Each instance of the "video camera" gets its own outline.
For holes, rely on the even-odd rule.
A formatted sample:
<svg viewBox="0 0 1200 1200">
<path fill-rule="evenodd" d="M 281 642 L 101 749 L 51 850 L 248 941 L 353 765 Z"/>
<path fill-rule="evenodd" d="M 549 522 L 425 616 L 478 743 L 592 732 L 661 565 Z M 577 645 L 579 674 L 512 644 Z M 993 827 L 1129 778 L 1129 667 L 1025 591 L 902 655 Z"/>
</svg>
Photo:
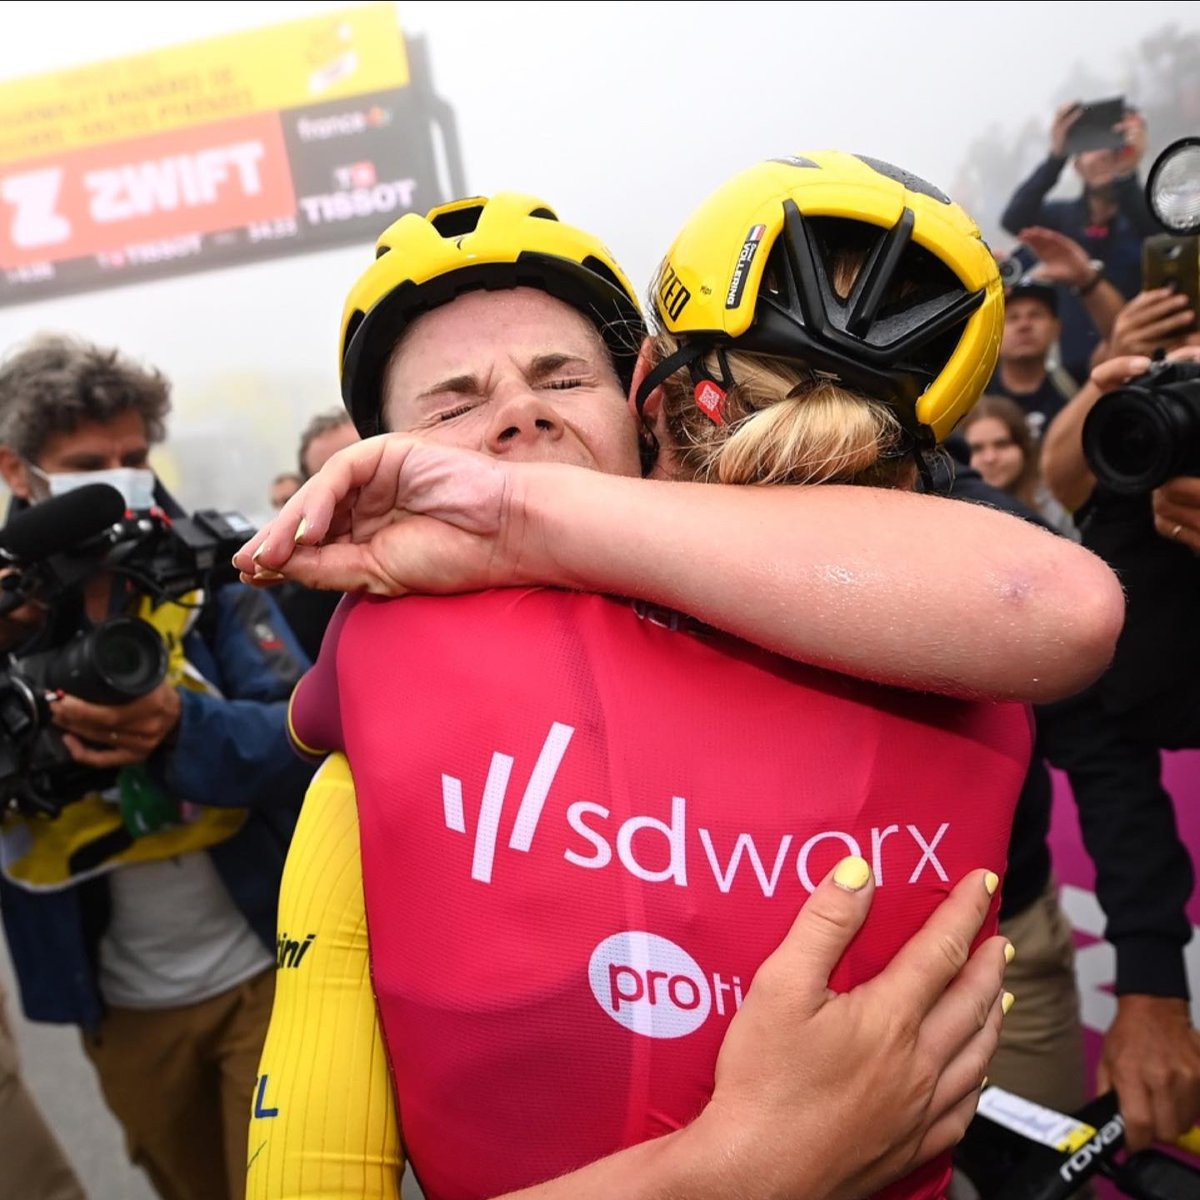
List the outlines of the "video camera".
<svg viewBox="0 0 1200 1200">
<path fill-rule="evenodd" d="M 108 572 L 133 580 L 141 591 L 159 601 L 178 599 L 199 588 L 215 586 L 237 577 L 230 558 L 255 530 L 241 514 L 207 510 L 174 518 L 160 508 L 129 513 L 120 492 L 105 484 L 93 484 L 43 502 L 13 518 L 0 533 L 0 562 L 11 568 L 0 580 L 0 616 L 34 600 L 54 606 L 78 593 L 82 584 L 97 573 Z M 147 622 L 131 617 L 113 617 L 88 630 L 54 620 L 19 654 L 8 654 L 0 667 L 0 807 L 14 804 L 24 812 L 56 816 L 67 803 L 112 784 L 116 774 L 79 766 L 70 756 L 50 722 L 49 702 L 60 691 L 96 704 L 120 706 L 152 692 L 167 675 L 167 649 L 159 632 Z"/>
<path fill-rule="evenodd" d="M 1101 397 L 1086 418 L 1082 432 L 1084 456 L 1100 484 L 1121 495 L 1140 495 L 1152 491 L 1170 479 L 1182 475 L 1200 475 L 1200 363 L 1160 361 L 1132 382 Z"/>
</svg>

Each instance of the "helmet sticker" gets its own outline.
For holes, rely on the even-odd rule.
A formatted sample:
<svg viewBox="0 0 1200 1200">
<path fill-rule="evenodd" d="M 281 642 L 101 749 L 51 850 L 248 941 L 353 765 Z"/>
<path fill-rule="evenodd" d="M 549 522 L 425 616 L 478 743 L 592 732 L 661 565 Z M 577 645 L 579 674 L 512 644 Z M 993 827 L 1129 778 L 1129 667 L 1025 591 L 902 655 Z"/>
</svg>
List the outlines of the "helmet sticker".
<svg viewBox="0 0 1200 1200">
<path fill-rule="evenodd" d="M 666 316 L 673 320 L 677 320 L 690 300 L 692 295 L 689 289 L 684 286 L 680 278 L 670 263 L 664 263 L 663 270 L 658 285 L 658 299 Z"/>
<path fill-rule="evenodd" d="M 735 309 L 741 300 L 749 270 L 759 245 L 766 231 L 766 225 L 759 224 L 751 228 L 746 237 L 738 257 L 726 299 L 726 309 Z"/>
<path fill-rule="evenodd" d="M 716 383 L 708 379 L 703 379 L 694 387 L 694 396 L 697 406 L 718 426 L 724 425 L 724 408 L 727 392 Z"/>
</svg>

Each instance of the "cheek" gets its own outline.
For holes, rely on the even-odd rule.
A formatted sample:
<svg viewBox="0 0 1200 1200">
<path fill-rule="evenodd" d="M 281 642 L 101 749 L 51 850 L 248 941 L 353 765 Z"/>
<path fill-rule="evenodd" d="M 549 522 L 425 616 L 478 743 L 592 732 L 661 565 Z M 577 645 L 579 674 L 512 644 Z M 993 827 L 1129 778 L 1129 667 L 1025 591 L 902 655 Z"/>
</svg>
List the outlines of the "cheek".
<svg viewBox="0 0 1200 1200">
<path fill-rule="evenodd" d="M 1015 480 L 1019 475 L 1023 466 L 1023 459 L 1021 453 L 1008 453 L 1001 459 L 999 467 L 1007 481 Z"/>
</svg>

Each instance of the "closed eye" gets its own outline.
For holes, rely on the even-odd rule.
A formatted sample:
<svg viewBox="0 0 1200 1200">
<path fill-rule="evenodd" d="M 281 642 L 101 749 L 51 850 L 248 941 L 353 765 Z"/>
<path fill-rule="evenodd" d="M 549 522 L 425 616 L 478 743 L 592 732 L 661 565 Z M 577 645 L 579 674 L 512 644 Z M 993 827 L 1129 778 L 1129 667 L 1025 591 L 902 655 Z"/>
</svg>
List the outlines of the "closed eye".
<svg viewBox="0 0 1200 1200">
<path fill-rule="evenodd" d="M 471 406 L 467 405 L 462 406 L 436 414 L 436 419 L 441 422 L 449 421 L 470 411 Z"/>
<path fill-rule="evenodd" d="M 586 383 L 583 378 L 566 378 L 562 379 L 547 380 L 542 386 L 548 389 L 557 390 L 566 390 L 582 386 Z"/>
</svg>

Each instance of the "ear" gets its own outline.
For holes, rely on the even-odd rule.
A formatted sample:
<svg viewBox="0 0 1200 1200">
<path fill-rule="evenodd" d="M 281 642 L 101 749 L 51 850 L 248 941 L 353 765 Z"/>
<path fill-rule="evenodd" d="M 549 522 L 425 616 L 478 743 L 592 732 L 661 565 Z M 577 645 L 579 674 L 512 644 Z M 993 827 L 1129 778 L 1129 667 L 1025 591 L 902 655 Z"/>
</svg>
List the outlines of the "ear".
<svg viewBox="0 0 1200 1200">
<path fill-rule="evenodd" d="M 650 428 L 654 428 L 661 410 L 663 398 L 661 387 L 654 389 L 646 399 L 639 414 L 637 399 L 642 383 L 656 365 L 651 338 L 647 337 L 643 339 L 633 373 L 628 403 L 632 414 L 636 420 Z"/>
<path fill-rule="evenodd" d="M 10 446 L 0 444 L 0 475 L 13 495 L 25 501 L 31 500 L 31 491 L 29 474 L 25 462 Z"/>
</svg>

